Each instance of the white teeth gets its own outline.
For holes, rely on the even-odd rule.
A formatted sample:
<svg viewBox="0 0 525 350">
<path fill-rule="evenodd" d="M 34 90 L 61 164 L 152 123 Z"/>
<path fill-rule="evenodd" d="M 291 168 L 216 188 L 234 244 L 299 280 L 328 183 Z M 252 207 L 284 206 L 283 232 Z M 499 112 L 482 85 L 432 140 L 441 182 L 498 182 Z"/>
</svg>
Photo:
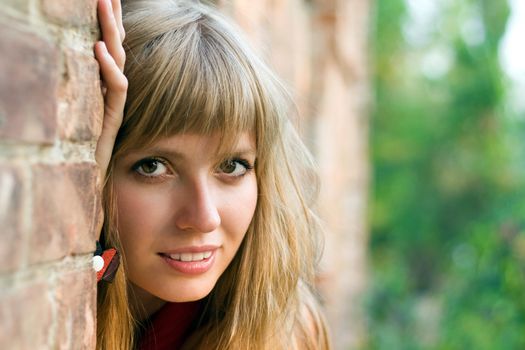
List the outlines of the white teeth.
<svg viewBox="0 0 525 350">
<path fill-rule="evenodd" d="M 180 260 L 180 254 L 178 253 L 173 254 L 169 255 L 171 259 L 176 260 Z"/>
<path fill-rule="evenodd" d="M 185 262 L 200 261 L 209 258 L 212 254 L 211 250 L 207 252 L 191 253 L 178 253 L 170 254 L 169 256 L 171 259 Z"/>
<path fill-rule="evenodd" d="M 181 261 L 186 262 L 192 261 L 192 254 L 190 253 L 182 253 L 181 256 Z"/>
<path fill-rule="evenodd" d="M 198 261 L 203 260 L 203 255 L 205 254 L 201 253 L 194 253 L 192 259 L 194 261 Z"/>
</svg>

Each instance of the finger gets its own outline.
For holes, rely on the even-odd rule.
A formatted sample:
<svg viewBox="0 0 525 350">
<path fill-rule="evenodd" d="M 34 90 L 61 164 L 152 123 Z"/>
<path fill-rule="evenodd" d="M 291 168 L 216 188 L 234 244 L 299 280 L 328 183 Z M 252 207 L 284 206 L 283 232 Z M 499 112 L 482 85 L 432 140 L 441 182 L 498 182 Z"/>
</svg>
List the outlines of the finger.
<svg viewBox="0 0 525 350">
<path fill-rule="evenodd" d="M 123 47 L 122 48 L 121 34 L 119 30 L 117 22 L 114 15 L 111 0 L 99 0 L 98 5 L 98 12 L 100 25 L 102 33 L 102 37 L 110 54 L 112 55 L 120 69 L 123 69 L 125 61 L 125 53 Z"/>
<path fill-rule="evenodd" d="M 122 10 L 121 1 L 119 0 L 112 0 L 112 5 L 114 17 L 117 24 L 117 27 L 119 31 L 120 35 L 121 42 L 124 40 L 125 36 L 125 31 L 123 26 L 122 17 Z"/>
<path fill-rule="evenodd" d="M 95 155 L 95 159 L 101 171 L 101 178 L 105 177 L 108 165 L 111 158 L 113 148 L 116 137 L 122 121 L 123 111 L 126 97 L 127 81 L 125 77 L 118 67 L 106 48 L 104 42 L 98 42 L 95 46 L 95 55 L 99 63 L 104 85 L 108 88 L 105 97 L 105 105 L 104 116 L 101 134 L 98 140 Z"/>
<path fill-rule="evenodd" d="M 103 125 L 102 131 L 98 140 L 95 153 L 95 160 L 100 170 L 100 176 L 101 180 L 104 181 L 109 163 L 112 155 L 113 148 L 116 138 L 118 130 L 114 132 Z"/>
<path fill-rule="evenodd" d="M 118 129 L 116 130 L 108 128 L 103 125 L 102 131 L 98 140 L 95 153 L 95 160 L 98 165 L 100 170 L 101 180 L 104 181 L 109 163 L 112 155 L 114 145 L 118 131 Z"/>
<path fill-rule="evenodd" d="M 104 42 L 98 42 L 95 47 L 95 55 L 99 63 L 104 85 L 106 87 L 105 102 L 105 111 L 108 115 L 104 119 L 104 124 L 107 120 L 116 128 L 120 127 L 122 117 L 122 113 L 126 99 L 127 85 L 128 87 L 127 79 L 121 71 L 108 51 Z"/>
<path fill-rule="evenodd" d="M 111 4 L 110 0 L 99 0 L 98 5 L 98 13 L 99 21 L 102 33 L 102 38 L 106 44 L 107 49 L 121 70 L 123 69 L 125 61 L 125 53 L 122 46 L 121 35 L 115 18 L 113 14 L 112 4 Z"/>
</svg>

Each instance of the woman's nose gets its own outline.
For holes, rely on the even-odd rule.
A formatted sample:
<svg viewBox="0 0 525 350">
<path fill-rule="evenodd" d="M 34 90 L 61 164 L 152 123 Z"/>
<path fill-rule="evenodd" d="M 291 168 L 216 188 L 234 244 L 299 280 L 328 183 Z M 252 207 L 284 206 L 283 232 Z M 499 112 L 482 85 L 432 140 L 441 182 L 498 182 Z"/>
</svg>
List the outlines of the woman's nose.
<svg viewBox="0 0 525 350">
<path fill-rule="evenodd" d="M 178 211 L 176 214 L 176 225 L 179 230 L 203 233 L 212 232 L 220 226 L 221 220 L 216 201 L 213 195 L 212 190 L 205 180 L 201 180 L 192 184 L 188 184 L 183 198 L 178 199 L 185 201 L 178 206 Z"/>
</svg>

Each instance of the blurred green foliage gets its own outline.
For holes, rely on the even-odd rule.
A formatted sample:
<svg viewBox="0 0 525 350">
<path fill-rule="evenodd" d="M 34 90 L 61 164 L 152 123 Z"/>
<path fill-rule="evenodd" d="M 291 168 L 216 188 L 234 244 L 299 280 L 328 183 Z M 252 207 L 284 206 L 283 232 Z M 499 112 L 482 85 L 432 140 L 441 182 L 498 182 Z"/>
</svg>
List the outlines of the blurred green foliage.
<svg viewBox="0 0 525 350">
<path fill-rule="evenodd" d="M 366 303 L 369 325 L 369 349 L 525 349 L 525 124 L 507 106 L 507 82 L 498 60 L 498 48 L 509 14 L 507 1 L 479 0 L 445 1 L 412 0 L 412 4 L 402 0 L 377 0 L 373 44 L 375 103 L 371 131 L 373 175 L 370 248 L 372 272 Z M 418 24 L 412 8 L 423 5 L 423 22 Z"/>
</svg>

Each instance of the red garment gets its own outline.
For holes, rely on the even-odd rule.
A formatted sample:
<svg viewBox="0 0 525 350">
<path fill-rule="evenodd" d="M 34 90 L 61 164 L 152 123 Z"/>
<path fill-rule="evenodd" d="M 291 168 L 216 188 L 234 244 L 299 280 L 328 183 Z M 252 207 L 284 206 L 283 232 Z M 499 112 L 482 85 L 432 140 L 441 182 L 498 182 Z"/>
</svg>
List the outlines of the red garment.
<svg viewBox="0 0 525 350">
<path fill-rule="evenodd" d="M 151 317 L 147 328 L 139 340 L 137 349 L 142 350 L 175 350 L 181 347 L 191 333 L 191 326 L 198 316 L 201 309 L 201 301 L 193 301 L 195 302 L 177 303 L 167 303 Z"/>
</svg>

